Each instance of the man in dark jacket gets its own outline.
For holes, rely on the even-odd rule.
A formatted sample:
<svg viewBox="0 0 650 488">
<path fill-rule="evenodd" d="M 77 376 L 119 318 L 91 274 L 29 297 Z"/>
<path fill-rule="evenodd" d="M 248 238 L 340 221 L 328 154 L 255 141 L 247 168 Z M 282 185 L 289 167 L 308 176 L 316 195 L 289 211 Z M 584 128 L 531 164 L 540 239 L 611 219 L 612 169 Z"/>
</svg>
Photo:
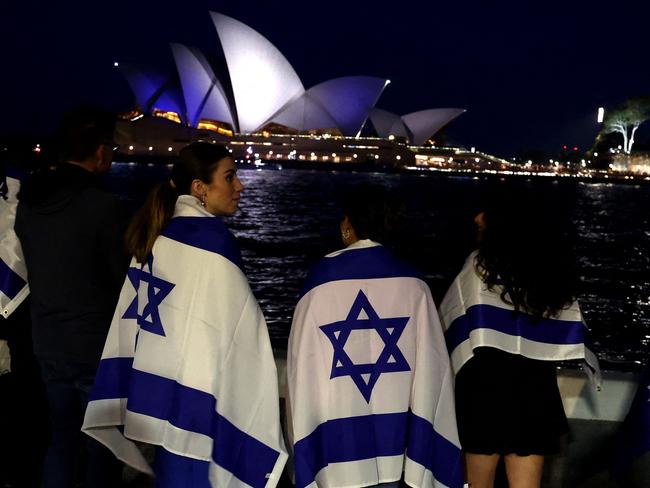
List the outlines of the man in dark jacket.
<svg viewBox="0 0 650 488">
<path fill-rule="evenodd" d="M 114 116 L 90 107 L 79 107 L 66 115 L 61 123 L 57 138 L 61 161 L 57 166 L 34 174 L 21 188 L 15 226 L 24 253 L 31 293 L 31 310 L 34 350 L 40 364 L 47 392 L 52 428 L 52 437 L 45 464 L 43 485 L 47 487 L 74 487 L 78 458 L 78 445 L 82 440 L 80 429 L 88 397 L 126 270 L 126 259 L 123 251 L 120 221 L 114 197 L 100 187 L 100 177 L 110 169 L 113 153 Z M 115 482 L 119 467 L 108 450 L 93 440 L 86 438 L 87 487 L 111 486 Z"/>
</svg>

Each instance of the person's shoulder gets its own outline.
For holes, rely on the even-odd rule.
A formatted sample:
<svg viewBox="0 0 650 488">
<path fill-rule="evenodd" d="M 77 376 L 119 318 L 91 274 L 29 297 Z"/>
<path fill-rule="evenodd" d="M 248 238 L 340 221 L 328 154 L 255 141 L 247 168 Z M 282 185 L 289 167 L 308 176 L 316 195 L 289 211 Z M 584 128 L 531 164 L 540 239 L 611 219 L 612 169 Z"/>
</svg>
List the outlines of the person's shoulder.
<svg viewBox="0 0 650 488">
<path fill-rule="evenodd" d="M 110 222 L 116 222 L 120 215 L 120 213 L 117 202 L 114 196 L 108 192 L 100 188 L 88 187 L 83 190 L 80 195 L 80 200 L 77 209 L 85 213 L 88 217 L 97 222 L 100 227 Z"/>
<path fill-rule="evenodd" d="M 18 195 L 19 205 L 31 205 L 53 192 L 60 184 L 57 172 L 51 168 L 45 167 L 34 171 L 26 175 L 21 179 L 20 188 Z"/>
<path fill-rule="evenodd" d="M 225 225 L 220 217 L 212 216 L 175 216 L 162 231 L 161 236 L 172 241 L 219 255 L 230 261 L 244 272 L 244 267 L 236 238 Z"/>
<path fill-rule="evenodd" d="M 80 189 L 80 197 L 84 199 L 95 208 L 114 211 L 117 205 L 117 200 L 113 194 L 100 186 L 94 186 L 86 186 Z"/>
<path fill-rule="evenodd" d="M 421 277 L 421 273 L 416 267 L 397 255 L 390 249 L 382 245 L 377 245 L 370 247 L 362 247 L 354 249 L 347 249 L 329 254 L 323 258 L 315 265 L 315 269 L 325 271 L 331 269 L 341 269 L 349 271 L 351 273 L 357 273 L 363 276 L 367 274 L 371 276 L 378 275 L 387 275 Z"/>
<path fill-rule="evenodd" d="M 86 198 L 91 199 L 100 203 L 105 203 L 107 204 L 112 203 L 114 204 L 116 200 L 113 194 L 107 190 L 99 186 L 87 186 L 81 190 Z"/>
<path fill-rule="evenodd" d="M 379 245 L 370 247 L 350 248 L 329 254 L 314 264 L 308 274 L 301 296 L 305 295 L 309 291 L 326 283 L 345 280 L 359 280 L 393 278 L 415 278 L 422 281 L 422 274 L 413 266 L 394 255 L 389 249 Z"/>
<path fill-rule="evenodd" d="M 475 278 L 481 279 L 477 268 L 478 256 L 478 250 L 472 251 L 465 260 L 462 267 L 458 273 L 457 278 L 461 279 L 465 277 L 474 279 Z"/>
<path fill-rule="evenodd" d="M 339 258 L 342 254 L 337 251 L 337 252 L 329 254 L 318 259 L 311 267 L 308 274 L 320 273 L 324 272 L 337 266 L 340 260 Z"/>
</svg>

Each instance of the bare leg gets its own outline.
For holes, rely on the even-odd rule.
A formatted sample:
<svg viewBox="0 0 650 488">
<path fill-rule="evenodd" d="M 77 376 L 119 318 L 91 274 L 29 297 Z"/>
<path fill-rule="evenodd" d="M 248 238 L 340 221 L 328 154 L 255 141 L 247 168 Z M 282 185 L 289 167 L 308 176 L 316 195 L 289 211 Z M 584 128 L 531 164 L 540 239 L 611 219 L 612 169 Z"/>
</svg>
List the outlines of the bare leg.
<svg viewBox="0 0 650 488">
<path fill-rule="evenodd" d="M 540 455 L 518 456 L 514 454 L 509 454 L 504 457 L 507 476 L 510 488 L 540 488 L 541 482 L 542 472 L 544 461 L 544 457 Z"/>
<path fill-rule="evenodd" d="M 497 465 L 500 457 L 498 454 L 488 455 L 466 453 L 465 458 L 467 470 L 467 477 L 470 488 L 493 488 Z"/>
</svg>

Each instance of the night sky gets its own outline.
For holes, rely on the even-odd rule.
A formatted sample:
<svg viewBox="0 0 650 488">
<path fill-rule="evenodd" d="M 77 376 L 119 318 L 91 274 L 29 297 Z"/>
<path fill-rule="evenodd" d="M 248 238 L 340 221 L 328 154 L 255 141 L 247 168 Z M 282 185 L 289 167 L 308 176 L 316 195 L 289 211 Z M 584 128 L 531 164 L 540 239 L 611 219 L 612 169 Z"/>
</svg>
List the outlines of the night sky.
<svg viewBox="0 0 650 488">
<path fill-rule="evenodd" d="M 208 53 L 217 53 L 218 37 L 207 12 L 211 9 L 232 16 L 260 32 L 286 56 L 307 88 L 327 79 L 348 75 L 373 75 L 393 80 L 376 106 L 402 114 L 434 107 L 461 107 L 469 110 L 451 125 L 446 133 L 454 142 L 506 156 L 537 148 L 556 154 L 564 143 L 588 149 L 598 129 L 595 119 L 597 106 L 612 106 L 631 96 L 650 95 L 650 76 L 648 28 L 650 2 L 621 0 L 606 2 L 563 1 L 527 2 L 402 1 L 386 2 L 348 0 L 275 2 L 197 0 L 182 2 L 144 0 L 36 2 L 7 0 L 0 3 L 0 43 L 2 55 L 0 136 L 47 134 L 67 107 L 82 102 L 96 103 L 113 110 L 126 111 L 134 105 L 132 93 L 112 61 L 143 63 L 174 70 L 168 42 L 180 42 L 199 47 Z M 650 122 L 639 133 L 639 142 L 650 141 Z"/>
</svg>

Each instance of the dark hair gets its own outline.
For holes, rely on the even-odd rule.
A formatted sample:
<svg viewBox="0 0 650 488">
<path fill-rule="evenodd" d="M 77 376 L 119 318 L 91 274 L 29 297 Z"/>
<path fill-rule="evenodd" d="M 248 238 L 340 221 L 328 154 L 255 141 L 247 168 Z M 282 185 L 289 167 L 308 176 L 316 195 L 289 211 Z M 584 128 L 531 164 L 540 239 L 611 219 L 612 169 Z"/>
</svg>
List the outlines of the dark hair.
<svg viewBox="0 0 650 488">
<path fill-rule="evenodd" d="M 554 316 L 576 299 L 577 276 L 571 234 L 568 227 L 567 210 L 560 208 L 557 201 L 540 195 L 534 197 L 520 189 L 505 187 L 492 192 L 482 207 L 485 227 L 481 233 L 475 267 L 490 290 L 498 285 L 502 285 L 501 300 L 514 306 L 516 312 L 523 311 L 540 318 Z"/>
<path fill-rule="evenodd" d="M 343 213 L 348 219 L 358 239 L 368 239 L 385 244 L 391 244 L 399 230 L 403 213 L 403 206 L 399 200 L 382 185 L 362 184 L 354 187 L 345 194 L 343 201 Z"/>
<path fill-rule="evenodd" d="M 115 115 L 93 106 L 81 105 L 66 112 L 61 121 L 56 133 L 57 146 L 60 159 L 66 161 L 83 162 L 92 156 L 102 144 L 112 144 L 116 121 Z"/>
<path fill-rule="evenodd" d="M 170 180 L 158 184 L 149 194 L 145 203 L 132 219 L 126 232 L 125 240 L 127 249 L 136 258 L 138 262 L 143 263 L 152 250 L 155 241 L 169 221 L 173 216 L 176 200 L 179 195 L 190 194 L 192 181 L 198 179 L 208 184 L 212 181 L 213 173 L 217 169 L 219 161 L 226 157 L 230 156 L 230 152 L 222 145 L 203 142 L 194 142 L 180 150 L 178 159 L 173 166 Z"/>
</svg>

